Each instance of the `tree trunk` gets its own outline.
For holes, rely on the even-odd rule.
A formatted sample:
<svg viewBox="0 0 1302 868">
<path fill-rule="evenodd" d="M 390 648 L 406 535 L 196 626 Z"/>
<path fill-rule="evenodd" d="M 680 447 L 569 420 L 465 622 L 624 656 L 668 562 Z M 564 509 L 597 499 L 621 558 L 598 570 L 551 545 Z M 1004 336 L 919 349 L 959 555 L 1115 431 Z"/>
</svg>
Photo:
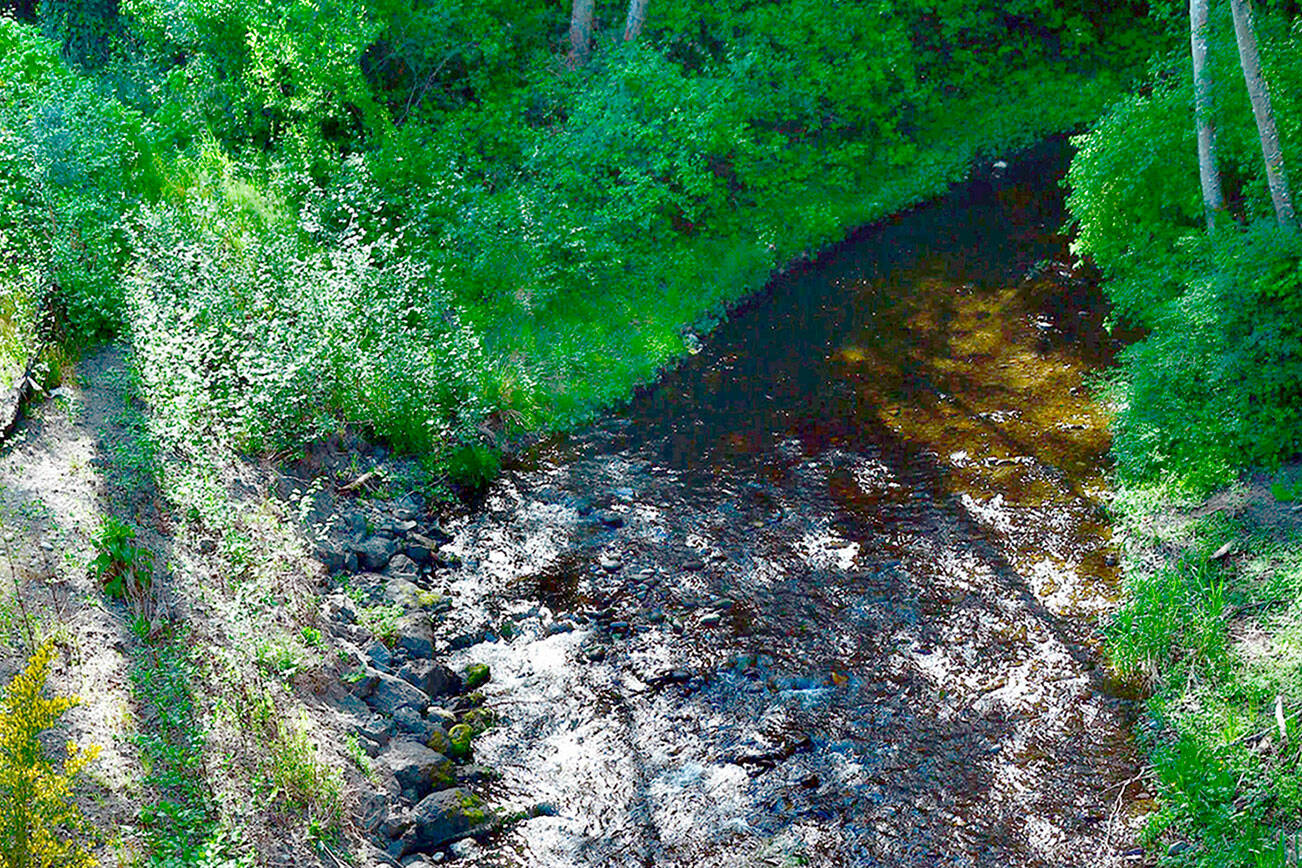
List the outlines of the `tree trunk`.
<svg viewBox="0 0 1302 868">
<path fill-rule="evenodd" d="M 570 46 L 568 61 L 570 68 L 576 68 L 586 64 L 590 56 L 590 50 L 594 4 L 594 0 L 573 0 L 569 38 Z"/>
<path fill-rule="evenodd" d="M 1209 232 L 1214 230 L 1217 215 L 1225 209 L 1218 168 L 1216 149 L 1216 135 L 1213 117 L 1212 83 L 1208 66 L 1208 0 L 1190 0 L 1190 25 L 1193 68 L 1195 112 L 1200 176 L 1206 223 Z"/>
<path fill-rule="evenodd" d="M 639 37 L 645 22 L 647 7 L 649 0 L 629 0 L 624 37 L 625 42 L 635 41 Z"/>
<path fill-rule="evenodd" d="M 1241 64 L 1257 126 L 1267 174 L 1267 180 L 1278 223 L 1282 227 L 1295 227 L 1296 219 L 1288 183 L 1280 140 L 1275 121 L 1268 88 L 1260 67 L 1260 60 L 1252 20 L 1252 12 L 1249 0 L 1231 0 L 1236 36 Z"/>
</svg>

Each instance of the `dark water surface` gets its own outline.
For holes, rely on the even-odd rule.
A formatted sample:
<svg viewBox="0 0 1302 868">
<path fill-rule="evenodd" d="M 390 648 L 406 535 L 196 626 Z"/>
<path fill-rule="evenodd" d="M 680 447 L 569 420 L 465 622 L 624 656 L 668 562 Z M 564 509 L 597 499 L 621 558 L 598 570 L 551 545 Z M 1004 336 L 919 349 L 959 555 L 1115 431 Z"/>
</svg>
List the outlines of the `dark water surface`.
<svg viewBox="0 0 1302 868">
<path fill-rule="evenodd" d="M 1067 152 L 1060 142 L 1030 154 L 1004 178 L 972 183 L 942 201 L 870 230 L 779 280 L 710 337 L 698 353 L 619 413 L 584 433 L 545 444 L 493 485 L 483 509 L 453 525 L 466 567 L 446 580 L 458 604 L 444 631 L 458 661 L 492 664 L 488 698 L 504 722 L 477 741 L 477 759 L 504 773 L 491 794 L 508 807 L 549 803 L 555 814 L 523 822 L 489 842 L 459 844 L 455 854 L 476 865 L 761 866 L 1104 865 L 1125 863 L 1138 819 L 1149 805 L 1137 784 L 1126 702 L 1110 694 L 1100 665 L 1096 618 L 1114 600 L 1117 576 L 1105 517 L 1106 417 L 1082 385 L 1117 349 L 1102 328 L 1104 305 L 1094 282 L 1069 268 L 1059 186 Z"/>
</svg>

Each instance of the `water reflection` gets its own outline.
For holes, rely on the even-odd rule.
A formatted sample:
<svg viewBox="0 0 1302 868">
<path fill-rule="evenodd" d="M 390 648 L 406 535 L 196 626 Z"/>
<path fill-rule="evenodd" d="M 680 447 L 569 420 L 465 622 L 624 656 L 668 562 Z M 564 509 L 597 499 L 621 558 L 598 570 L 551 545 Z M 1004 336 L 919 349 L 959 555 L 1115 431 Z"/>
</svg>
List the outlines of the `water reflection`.
<svg viewBox="0 0 1302 868">
<path fill-rule="evenodd" d="M 478 635 L 508 617 L 521 621 L 517 639 L 477 644 L 461 654 L 491 663 L 506 725 L 484 737 L 479 754 L 505 772 L 495 796 L 522 804 L 548 800 L 557 814 L 523 823 L 467 859 L 483 865 L 1073 865 L 1118 863 L 1133 830 L 1117 799 L 1135 764 L 1121 701 L 1107 695 L 1097 675 L 1093 616 L 1110 603 L 1116 579 L 1100 504 L 1105 491 L 1106 419 L 1081 384 L 1088 373 L 1107 364 L 1116 346 L 1102 331 L 1103 306 L 1094 283 L 1069 268 L 1055 181 L 1064 166 L 1061 145 L 1031 156 L 1000 188 L 974 187 L 857 238 L 783 279 L 735 315 L 694 355 L 618 416 L 581 435 L 547 444 L 493 488 L 484 511 L 464 519 L 456 540 L 468 568 L 443 578 L 460 603 L 444 629 L 447 636 Z"/>
</svg>

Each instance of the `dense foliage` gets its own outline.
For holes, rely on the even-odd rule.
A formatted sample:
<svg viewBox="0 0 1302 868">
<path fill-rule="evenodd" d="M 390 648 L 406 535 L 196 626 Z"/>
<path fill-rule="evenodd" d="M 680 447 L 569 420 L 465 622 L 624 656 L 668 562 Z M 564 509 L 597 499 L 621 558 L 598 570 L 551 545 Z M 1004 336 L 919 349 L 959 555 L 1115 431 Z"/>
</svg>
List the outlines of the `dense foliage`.
<svg viewBox="0 0 1302 868">
<path fill-rule="evenodd" d="M 9 305 L 83 343 L 122 333 L 131 339 L 148 396 L 171 432 L 253 449 L 282 449 L 347 421 L 436 459 L 513 424 L 534 428 L 568 424 L 620 397 L 683 349 L 683 328 L 713 319 L 786 260 L 941 188 L 979 151 L 1011 146 L 1078 122 L 1109 92 L 1109 74 L 1143 42 L 1130 5 L 1025 0 L 1012 4 L 895 0 L 855 3 L 662 0 L 637 41 L 620 40 L 624 4 L 598 4 L 592 60 L 573 70 L 563 61 L 568 9 L 544 2 L 374 0 L 39 2 L 0 20 L 0 264 Z M 967 122 L 975 111 L 989 120 L 977 131 Z"/>
<path fill-rule="evenodd" d="M 1145 86 L 1114 104 L 1080 144 L 1070 175 L 1070 205 L 1079 224 L 1078 249 L 1105 269 L 1116 318 L 1147 330 L 1148 336 L 1128 350 L 1113 389 L 1121 405 L 1115 448 L 1122 474 L 1131 480 L 1150 480 L 1162 474 L 1201 489 L 1232 479 L 1244 465 L 1272 465 L 1302 449 L 1302 238 L 1276 226 L 1266 185 L 1261 147 L 1249 104 L 1226 3 L 1213 6 L 1212 59 L 1220 167 L 1231 217 L 1209 238 L 1204 226 L 1192 111 L 1192 78 L 1187 46 L 1156 58 Z M 1302 20 L 1258 9 L 1257 28 L 1286 159 L 1296 178 L 1302 170 Z M 1188 28 L 1188 21 L 1173 18 L 1172 29 Z M 1173 33 L 1169 42 L 1187 39 L 1187 31 Z"/>
</svg>

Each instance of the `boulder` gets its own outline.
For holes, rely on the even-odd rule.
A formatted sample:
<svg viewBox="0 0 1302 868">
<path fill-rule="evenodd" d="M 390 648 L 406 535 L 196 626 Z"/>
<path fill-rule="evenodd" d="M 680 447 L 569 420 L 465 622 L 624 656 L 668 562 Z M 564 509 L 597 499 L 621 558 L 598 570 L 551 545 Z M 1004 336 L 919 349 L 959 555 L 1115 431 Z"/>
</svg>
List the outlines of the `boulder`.
<svg viewBox="0 0 1302 868">
<path fill-rule="evenodd" d="M 389 602 L 411 608 L 418 607 L 421 598 L 422 590 L 409 576 L 393 576 L 386 579 L 383 595 Z"/>
<path fill-rule="evenodd" d="M 384 570 L 401 546 L 396 540 L 380 535 L 374 535 L 352 545 L 353 551 L 357 554 L 360 565 L 366 570 L 377 571 Z"/>
<path fill-rule="evenodd" d="M 383 673 L 376 673 L 378 679 L 373 690 L 363 699 L 375 712 L 392 717 L 400 708 L 412 708 L 418 713 L 422 713 L 429 705 L 429 699 L 424 692 L 401 678 Z"/>
<path fill-rule="evenodd" d="M 354 730 L 358 736 L 381 745 L 387 744 L 390 739 L 392 728 L 386 718 L 377 714 L 372 714 L 355 725 Z"/>
<path fill-rule="evenodd" d="M 392 742 L 386 751 L 380 755 L 379 760 L 393 775 L 405 793 L 410 792 L 418 800 L 435 790 L 445 789 L 454 785 L 456 781 L 455 771 L 451 762 L 443 755 L 412 739 L 403 739 Z"/>
<path fill-rule="evenodd" d="M 356 818 L 359 826 L 367 832 L 373 832 L 379 829 L 389 815 L 392 806 L 390 796 L 382 791 L 367 791 L 360 795 L 357 802 Z"/>
<path fill-rule="evenodd" d="M 595 515 L 598 521 L 607 528 L 612 529 L 618 529 L 623 527 L 625 523 L 625 517 L 617 512 L 610 510 L 600 510 Z"/>
<path fill-rule="evenodd" d="M 417 542 L 409 542 L 405 550 L 405 555 L 418 565 L 431 565 L 434 561 L 435 549 L 427 545 Z"/>
<path fill-rule="evenodd" d="M 394 518 L 400 521 L 407 521 L 415 519 L 425 508 L 424 498 L 417 492 L 408 492 L 394 504 L 392 511 Z"/>
<path fill-rule="evenodd" d="M 378 641 L 371 641 L 361 650 L 368 664 L 381 672 L 391 672 L 393 665 L 393 657 L 388 647 Z"/>
<path fill-rule="evenodd" d="M 332 573 L 338 572 L 344 569 L 346 556 L 346 552 L 342 546 L 330 539 L 323 539 L 316 542 L 313 548 L 314 556 Z"/>
<path fill-rule="evenodd" d="M 405 615 L 398 619 L 396 626 L 398 633 L 395 646 L 403 651 L 410 659 L 428 659 L 434 655 L 434 633 L 427 614 L 420 612 L 414 612 Z"/>
<path fill-rule="evenodd" d="M 405 554 L 397 553 L 388 561 L 387 574 L 393 577 L 413 581 L 420 576 L 420 570 L 416 562 Z"/>
<path fill-rule="evenodd" d="M 471 835 L 489 831 L 496 822 L 496 818 L 480 799 L 465 789 L 455 788 L 433 793 L 422 800 L 412 811 L 413 827 L 403 840 L 402 855 L 417 851 L 440 847 Z"/>
<path fill-rule="evenodd" d="M 461 677 L 445 665 L 428 659 L 415 659 L 402 666 L 398 673 L 400 677 L 422 690 L 431 698 L 458 695 L 463 691 L 463 683 Z"/>
<path fill-rule="evenodd" d="M 442 728 L 439 722 L 429 720 L 416 712 L 411 708 L 400 708 L 393 717 L 393 724 L 396 730 L 440 751 L 445 752 L 446 746 L 441 750 L 430 742 L 437 741 L 442 745 L 446 740 L 446 735 L 439 739 Z"/>
</svg>

